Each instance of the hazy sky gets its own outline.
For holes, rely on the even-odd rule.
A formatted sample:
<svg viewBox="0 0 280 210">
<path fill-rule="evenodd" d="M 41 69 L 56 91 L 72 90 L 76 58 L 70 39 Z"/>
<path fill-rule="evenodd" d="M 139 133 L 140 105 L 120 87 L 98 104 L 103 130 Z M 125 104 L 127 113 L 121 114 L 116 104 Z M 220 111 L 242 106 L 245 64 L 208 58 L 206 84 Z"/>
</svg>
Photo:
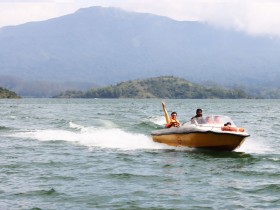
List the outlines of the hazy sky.
<svg viewBox="0 0 280 210">
<path fill-rule="evenodd" d="M 34 21 L 44 20 L 75 12 L 77 9 L 93 6 L 110 6 L 122 8 L 131 11 L 152 13 L 170 17 L 177 20 L 195 20 L 207 22 L 213 25 L 245 31 L 251 34 L 264 34 L 272 36 L 280 36 L 280 0 L 0 0 L 0 27 L 8 25 L 16 25 L 27 22 Z"/>
</svg>

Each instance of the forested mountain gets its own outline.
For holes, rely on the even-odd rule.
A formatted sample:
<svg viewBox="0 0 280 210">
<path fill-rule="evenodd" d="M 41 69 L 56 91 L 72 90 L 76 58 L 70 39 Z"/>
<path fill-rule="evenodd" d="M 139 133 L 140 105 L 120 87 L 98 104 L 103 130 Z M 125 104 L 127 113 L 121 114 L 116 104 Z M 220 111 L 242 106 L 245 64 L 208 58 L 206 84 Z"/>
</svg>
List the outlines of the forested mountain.
<svg viewBox="0 0 280 210">
<path fill-rule="evenodd" d="M 240 90 L 228 90 L 224 88 L 218 87 L 211 87 L 211 88 L 196 84 L 190 82 L 184 79 L 173 77 L 167 77 L 163 77 L 151 78 L 143 80 L 136 80 L 125 82 L 123 82 L 113 86 L 92 89 L 84 93 L 81 91 L 68 91 L 64 92 L 57 96 L 59 98 L 160 98 L 183 99 L 187 98 L 192 99 L 217 98 L 229 98 L 233 99 L 240 98 L 251 98 L 244 91 Z"/>
<path fill-rule="evenodd" d="M 0 76 L 18 77 L 26 81 L 39 81 L 60 83 L 65 82 L 89 82 L 98 85 L 110 85 L 129 80 L 170 75 L 181 77 L 194 82 L 204 83 L 208 81 L 227 86 L 241 86 L 246 88 L 255 87 L 254 91 L 258 92 L 264 87 L 280 88 L 280 73 L 279 68 L 280 40 L 276 38 L 251 36 L 242 32 L 233 31 L 217 28 L 200 22 L 182 21 L 176 21 L 169 18 L 150 14 L 130 12 L 114 8 L 92 7 L 79 10 L 72 14 L 44 21 L 27 23 L 22 25 L 0 28 Z"/>
<path fill-rule="evenodd" d="M 4 88 L 0 87 L 0 99 L 9 98 L 19 98 L 21 97 L 14 92 Z"/>
</svg>

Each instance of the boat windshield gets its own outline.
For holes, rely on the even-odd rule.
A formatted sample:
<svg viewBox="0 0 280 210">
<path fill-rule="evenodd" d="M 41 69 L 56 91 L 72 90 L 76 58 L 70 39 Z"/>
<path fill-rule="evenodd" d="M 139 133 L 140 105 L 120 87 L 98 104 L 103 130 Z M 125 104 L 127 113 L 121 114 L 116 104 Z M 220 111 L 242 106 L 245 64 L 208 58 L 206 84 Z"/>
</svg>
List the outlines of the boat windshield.
<svg viewBox="0 0 280 210">
<path fill-rule="evenodd" d="M 236 126 L 235 125 L 231 119 L 230 117 L 221 115 L 211 115 L 204 117 L 200 117 L 194 118 L 191 120 L 191 124 L 210 124 L 223 125 L 228 122 L 230 122 L 232 126 Z"/>
</svg>

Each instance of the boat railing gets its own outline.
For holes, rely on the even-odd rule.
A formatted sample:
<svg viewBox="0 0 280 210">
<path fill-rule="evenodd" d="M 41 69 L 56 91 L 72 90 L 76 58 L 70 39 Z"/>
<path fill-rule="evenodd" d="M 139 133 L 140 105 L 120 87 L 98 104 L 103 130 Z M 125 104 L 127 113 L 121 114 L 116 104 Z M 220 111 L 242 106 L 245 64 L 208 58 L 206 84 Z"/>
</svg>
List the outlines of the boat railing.
<svg viewBox="0 0 280 210">
<path fill-rule="evenodd" d="M 220 124 L 195 124 L 195 126 L 201 128 L 205 128 L 206 130 L 221 129 L 221 127 L 224 125 Z"/>
</svg>

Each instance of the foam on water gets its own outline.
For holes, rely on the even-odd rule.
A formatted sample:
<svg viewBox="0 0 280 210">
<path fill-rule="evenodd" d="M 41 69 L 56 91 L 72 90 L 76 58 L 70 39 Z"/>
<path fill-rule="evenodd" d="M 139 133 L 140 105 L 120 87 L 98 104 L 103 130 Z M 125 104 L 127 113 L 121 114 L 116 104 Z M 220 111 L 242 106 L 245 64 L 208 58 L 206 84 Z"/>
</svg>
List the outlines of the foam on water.
<svg viewBox="0 0 280 210">
<path fill-rule="evenodd" d="M 19 132 L 9 135 L 11 136 L 20 138 L 35 139 L 41 141 L 63 141 L 74 142 L 86 146 L 90 147 L 111 148 L 121 149 L 125 150 L 148 149 L 168 149 L 173 148 L 166 145 L 154 142 L 151 137 L 143 134 L 131 133 L 122 130 L 118 128 L 104 128 L 86 127 L 73 123 L 69 123 L 69 127 L 79 131 L 60 130 L 56 129 L 44 130 L 39 130 L 24 132 Z"/>
<path fill-rule="evenodd" d="M 153 142 L 152 137 L 143 134 L 135 133 L 128 132 L 116 127 L 116 125 L 110 122 L 103 121 L 103 126 L 98 128 L 93 126 L 88 127 L 71 122 L 69 124 L 69 128 L 73 129 L 73 131 L 57 129 L 39 130 L 19 132 L 9 135 L 15 137 L 31 139 L 35 139 L 41 141 L 64 141 L 78 143 L 78 144 L 90 147 L 111 148 L 126 150 L 149 149 L 162 149 L 191 150 L 191 148 L 181 147 L 172 147 L 164 144 Z M 253 153 L 260 154 L 264 154 L 271 153 L 273 149 L 264 144 L 262 139 L 257 139 L 250 137 L 238 148 L 234 151 L 238 152 Z M 165 117 L 160 117 L 152 120 L 152 122 L 159 125 L 163 125 L 165 122 Z"/>
<path fill-rule="evenodd" d="M 167 146 L 167 145 L 154 142 L 151 137 L 143 134 L 131 133 L 122 130 L 118 128 L 113 128 L 109 129 L 89 127 L 77 126 L 82 130 L 78 132 L 63 130 L 38 130 L 26 132 L 18 132 L 11 135 L 10 136 L 21 138 L 34 139 L 41 141 L 64 141 L 78 143 L 78 144 L 90 147 L 111 148 L 126 150 L 149 149 L 168 149 L 185 150 L 189 150 L 192 148 L 175 147 Z M 242 146 L 234 151 L 239 152 L 262 154 L 270 153 L 272 149 L 264 145 L 260 142 L 257 142 L 251 139 L 247 139 L 242 145 Z"/>
<path fill-rule="evenodd" d="M 256 138 L 250 137 L 248 138 L 247 138 L 243 144 L 237 149 L 234 151 L 241 152 L 252 153 L 261 154 L 265 154 L 273 152 L 273 148 L 269 147 L 268 145 L 264 144 L 264 140 Z"/>
<path fill-rule="evenodd" d="M 155 117 L 149 120 L 153 123 L 159 125 L 165 125 L 166 123 L 165 117 L 163 116 L 158 116 L 160 117 Z"/>
</svg>

